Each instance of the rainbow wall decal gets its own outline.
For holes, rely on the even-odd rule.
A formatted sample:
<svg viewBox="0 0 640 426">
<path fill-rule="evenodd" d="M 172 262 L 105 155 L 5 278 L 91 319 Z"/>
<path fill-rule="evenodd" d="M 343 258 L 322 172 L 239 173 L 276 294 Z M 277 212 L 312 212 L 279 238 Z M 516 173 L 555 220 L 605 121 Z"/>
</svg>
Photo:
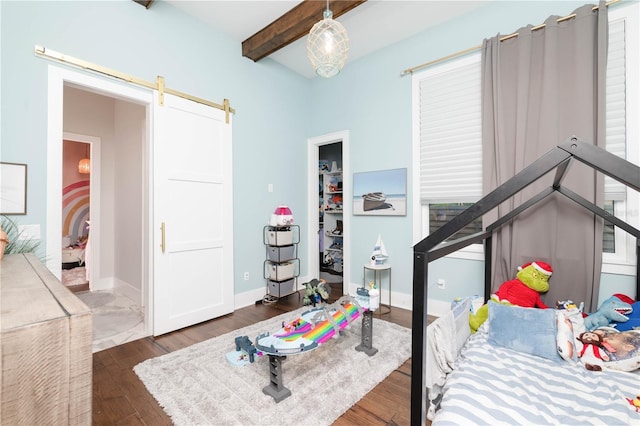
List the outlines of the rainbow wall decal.
<svg viewBox="0 0 640 426">
<path fill-rule="evenodd" d="M 88 235 L 88 231 L 86 228 L 86 223 L 90 218 L 90 181 L 86 180 L 76 182 L 68 186 L 63 189 L 63 206 L 62 217 L 63 221 L 62 228 L 62 237 L 66 236 L 70 236 L 71 244 L 75 244 L 79 237 Z"/>
</svg>

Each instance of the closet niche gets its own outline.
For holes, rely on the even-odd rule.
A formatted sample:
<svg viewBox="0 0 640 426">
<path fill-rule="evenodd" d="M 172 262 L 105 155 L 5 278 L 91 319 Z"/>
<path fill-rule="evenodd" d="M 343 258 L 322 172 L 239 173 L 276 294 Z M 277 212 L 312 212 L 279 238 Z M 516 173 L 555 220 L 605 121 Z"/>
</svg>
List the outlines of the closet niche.
<svg viewBox="0 0 640 426">
<path fill-rule="evenodd" d="M 343 224 L 343 200 L 342 149 L 342 142 L 337 142 L 319 147 L 319 234 L 320 278 L 324 279 L 332 286 L 332 295 L 342 295 L 343 270 L 343 238 L 345 231 Z"/>
</svg>

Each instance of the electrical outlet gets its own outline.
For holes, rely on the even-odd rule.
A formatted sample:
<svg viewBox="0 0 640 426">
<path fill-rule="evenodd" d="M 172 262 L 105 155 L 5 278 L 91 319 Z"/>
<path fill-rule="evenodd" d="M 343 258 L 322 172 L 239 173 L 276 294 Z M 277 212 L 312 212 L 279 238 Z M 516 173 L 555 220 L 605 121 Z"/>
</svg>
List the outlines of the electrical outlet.
<svg viewBox="0 0 640 426">
<path fill-rule="evenodd" d="M 441 278 L 437 280 L 437 285 L 439 289 L 445 289 L 445 280 Z"/>
<path fill-rule="evenodd" d="M 244 279 L 245 281 L 249 280 L 249 272 L 244 272 Z"/>
</svg>

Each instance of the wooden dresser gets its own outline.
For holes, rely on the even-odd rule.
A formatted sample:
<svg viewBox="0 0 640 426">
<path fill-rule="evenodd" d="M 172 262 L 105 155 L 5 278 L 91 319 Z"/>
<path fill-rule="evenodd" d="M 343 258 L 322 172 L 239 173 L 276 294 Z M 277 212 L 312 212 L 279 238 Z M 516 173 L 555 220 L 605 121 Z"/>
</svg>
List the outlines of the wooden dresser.
<svg viewBox="0 0 640 426">
<path fill-rule="evenodd" d="M 83 424 L 90 425 L 92 420 L 92 318 L 90 309 L 56 279 L 54 275 L 32 254 L 7 255 L 0 262 L 0 365 L 1 371 L 0 424 L 51 425 Z"/>
</svg>

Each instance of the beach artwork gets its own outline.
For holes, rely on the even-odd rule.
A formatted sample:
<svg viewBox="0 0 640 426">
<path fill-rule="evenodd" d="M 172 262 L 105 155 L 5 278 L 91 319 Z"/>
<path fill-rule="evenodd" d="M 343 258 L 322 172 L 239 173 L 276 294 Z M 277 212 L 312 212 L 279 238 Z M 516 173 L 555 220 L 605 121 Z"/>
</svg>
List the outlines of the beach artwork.
<svg viewBox="0 0 640 426">
<path fill-rule="evenodd" d="M 367 172 L 354 173 L 353 178 L 353 215 L 372 215 L 405 216 L 406 212 L 407 199 L 406 190 L 407 168 L 395 169 Z"/>
</svg>

